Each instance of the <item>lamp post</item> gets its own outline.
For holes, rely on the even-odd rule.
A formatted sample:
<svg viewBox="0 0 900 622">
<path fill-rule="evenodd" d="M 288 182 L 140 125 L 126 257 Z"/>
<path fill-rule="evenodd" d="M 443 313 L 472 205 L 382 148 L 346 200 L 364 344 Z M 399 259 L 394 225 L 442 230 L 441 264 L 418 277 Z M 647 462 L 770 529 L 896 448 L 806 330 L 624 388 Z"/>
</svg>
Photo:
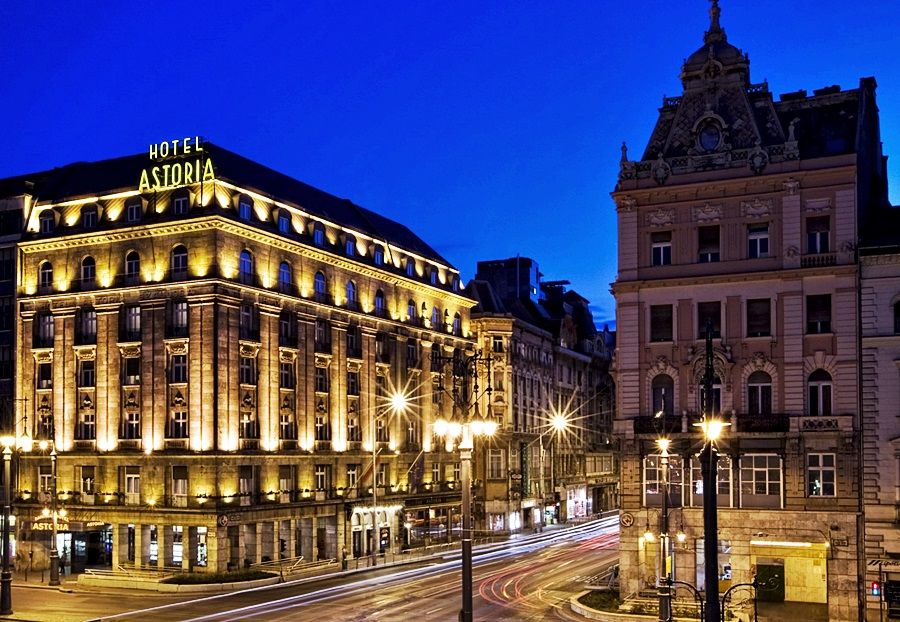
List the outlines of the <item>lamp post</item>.
<svg viewBox="0 0 900 622">
<path fill-rule="evenodd" d="M 51 503 L 50 512 L 52 523 L 52 527 L 49 560 L 49 580 L 48 585 L 53 586 L 60 586 L 59 565 L 59 553 L 57 548 L 58 520 L 59 513 L 57 503 L 58 498 L 57 491 L 58 456 L 53 440 L 40 440 L 39 447 L 43 452 L 50 448 L 51 472 Z"/>
<path fill-rule="evenodd" d="M 702 419 L 700 425 L 704 433 L 705 441 L 699 456 L 702 471 L 703 491 L 704 555 L 705 596 L 706 600 L 705 615 L 706 622 L 721 622 L 718 597 L 718 542 L 717 511 L 717 468 L 718 454 L 715 443 L 720 436 L 726 424 L 714 415 L 713 385 L 714 380 L 711 321 L 706 323 L 705 373 L 703 381 L 702 404 Z"/>
<path fill-rule="evenodd" d="M 0 573 L 0 615 L 9 615 L 13 613 L 12 606 L 10 559 L 10 531 L 11 509 L 11 461 L 12 451 L 7 444 L 3 450 L 3 462 L 4 468 L 3 472 L 5 487 L 3 518 L 2 547 L 2 573 Z"/>
<path fill-rule="evenodd" d="M 552 416 L 550 420 L 550 426 L 540 434 L 537 440 L 540 445 L 540 475 L 541 507 L 542 511 L 541 518 L 541 526 L 543 527 L 545 523 L 546 512 L 545 505 L 546 501 L 545 478 L 545 450 L 543 442 L 543 437 L 549 433 L 554 433 L 551 442 L 555 436 L 563 432 L 568 428 L 569 422 L 569 417 L 564 414 L 558 413 Z M 550 484 L 551 490 L 555 492 L 555 475 L 553 466 L 554 462 L 553 444 L 550 445 L 551 453 L 551 473 Z"/>
<path fill-rule="evenodd" d="M 659 603 L 658 616 L 659 622 L 668 622 L 671 618 L 671 591 L 669 567 L 669 552 L 670 548 L 669 539 L 668 502 L 669 487 L 668 482 L 669 456 L 668 449 L 671 441 L 667 438 L 660 438 L 656 441 L 660 451 L 660 462 L 662 481 L 662 504 L 660 516 L 660 535 L 661 569 L 658 580 L 658 597 Z"/>
<path fill-rule="evenodd" d="M 434 432 L 451 440 L 459 439 L 461 492 L 462 530 L 461 538 L 462 576 L 462 603 L 458 618 L 460 622 L 473 622 L 472 587 L 472 462 L 475 436 L 491 436 L 496 430 L 496 423 L 482 418 L 478 412 L 478 401 L 480 397 L 477 372 L 479 365 L 487 366 L 489 380 L 493 359 L 478 351 L 470 355 L 445 357 L 433 354 L 433 363 L 450 365 L 454 380 L 454 385 L 451 395 L 453 399 L 454 417 L 450 422 L 440 419 L 435 422 Z M 492 389 L 490 379 L 483 394 L 491 395 Z M 475 417 L 470 417 L 470 408 L 475 411 Z M 470 390 L 470 378 L 475 380 Z M 439 390 L 443 390 L 442 382 Z"/>
<path fill-rule="evenodd" d="M 380 530 L 377 519 L 377 489 L 378 485 L 377 476 L 377 456 L 380 451 L 376 431 L 376 410 L 371 410 L 372 462 L 372 520 L 373 528 L 371 558 L 371 566 L 377 565 L 377 556 L 380 545 Z M 408 403 L 407 397 L 403 393 L 395 392 L 390 397 L 389 407 L 394 414 L 402 413 L 406 410 Z M 385 427 L 387 430 L 387 422 L 385 422 Z"/>
</svg>

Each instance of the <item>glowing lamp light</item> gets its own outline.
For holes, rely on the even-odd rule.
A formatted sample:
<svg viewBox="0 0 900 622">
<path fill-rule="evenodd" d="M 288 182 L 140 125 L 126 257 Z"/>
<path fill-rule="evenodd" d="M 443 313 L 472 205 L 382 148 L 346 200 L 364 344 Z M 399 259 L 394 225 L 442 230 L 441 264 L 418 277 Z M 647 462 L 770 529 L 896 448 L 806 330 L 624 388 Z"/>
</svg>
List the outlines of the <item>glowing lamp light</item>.
<svg viewBox="0 0 900 622">
<path fill-rule="evenodd" d="M 679 531 L 676 535 L 676 538 L 679 543 L 684 543 L 686 540 L 687 536 L 683 531 Z"/>
<path fill-rule="evenodd" d="M 651 543 L 655 541 L 655 536 L 651 531 L 647 530 L 644 534 L 643 537 L 646 542 Z"/>
<path fill-rule="evenodd" d="M 46 440 L 41 440 L 38 444 L 40 450 L 42 451 L 46 451 L 49 446 L 49 442 Z"/>
<path fill-rule="evenodd" d="M 665 453 L 668 452 L 671 443 L 670 439 L 666 438 L 661 438 L 656 440 L 656 443 L 660 450 Z"/>
<path fill-rule="evenodd" d="M 402 393 L 396 392 L 391 397 L 391 406 L 394 412 L 403 412 L 406 410 L 408 403 L 406 396 Z"/>
<path fill-rule="evenodd" d="M 43 517 L 49 517 L 50 515 L 50 509 L 46 507 L 44 507 L 41 512 Z"/>
<path fill-rule="evenodd" d="M 713 442 L 720 438 L 725 427 L 731 424 L 716 418 L 710 418 L 700 422 L 699 424 L 694 424 L 700 426 L 707 440 Z"/>
<path fill-rule="evenodd" d="M 64 507 L 58 511 L 58 516 L 62 518 L 64 518 L 67 516 L 67 512 Z"/>
<path fill-rule="evenodd" d="M 147 504 L 152 507 L 156 505 L 156 499 L 152 498 L 150 499 L 148 499 Z"/>
<path fill-rule="evenodd" d="M 449 424 L 445 419 L 439 419 L 434 422 L 433 429 L 434 433 L 439 436 L 445 436 L 448 432 Z"/>
<path fill-rule="evenodd" d="M 462 425 L 457 422 L 449 422 L 447 432 L 448 436 L 452 438 L 459 438 L 462 434 Z"/>
<path fill-rule="evenodd" d="M 10 448 L 14 446 L 16 442 L 15 437 L 9 435 L 5 435 L 0 438 L 0 444 L 5 448 Z"/>
<path fill-rule="evenodd" d="M 551 420 L 551 424 L 554 430 L 558 432 L 561 432 L 567 429 L 568 425 L 568 418 L 561 414 L 555 414 Z"/>
</svg>

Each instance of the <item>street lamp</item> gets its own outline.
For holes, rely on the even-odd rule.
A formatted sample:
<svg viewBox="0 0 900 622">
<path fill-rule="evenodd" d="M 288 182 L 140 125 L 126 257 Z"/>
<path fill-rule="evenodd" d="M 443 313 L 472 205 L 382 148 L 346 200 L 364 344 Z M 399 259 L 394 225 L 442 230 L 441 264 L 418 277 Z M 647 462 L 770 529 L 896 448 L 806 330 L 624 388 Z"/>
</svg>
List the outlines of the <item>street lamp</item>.
<svg viewBox="0 0 900 622">
<path fill-rule="evenodd" d="M 12 497 L 11 466 L 11 461 L 14 448 L 23 451 L 31 451 L 31 445 L 30 438 L 26 435 L 18 439 L 12 436 L 6 436 L 0 437 L 0 443 L 3 447 L 3 473 L 5 488 L 3 512 L 2 547 L 2 571 L 0 571 L 0 615 L 9 615 L 13 614 L 11 588 L 12 576 L 10 568 L 10 530 Z"/>
<path fill-rule="evenodd" d="M 706 332 L 705 365 L 702 398 L 702 418 L 699 424 L 704 434 L 704 444 L 699 456 L 702 471 L 703 491 L 704 555 L 705 596 L 706 600 L 705 615 L 706 622 L 721 622 L 718 597 L 718 542 L 717 511 L 717 469 L 718 453 L 715 444 L 728 424 L 717 418 L 714 412 L 713 387 L 714 379 L 712 341 L 712 322 L 707 322 Z"/>
<path fill-rule="evenodd" d="M 658 618 L 660 622 L 668 622 L 671 617 L 671 594 L 669 564 L 670 546 L 669 539 L 668 504 L 669 484 L 668 480 L 669 458 L 668 450 L 670 445 L 670 440 L 664 437 L 657 439 L 656 443 L 660 451 L 660 462 L 662 481 L 662 506 L 660 518 L 660 560 L 662 565 L 658 581 L 658 597 L 659 601 Z"/>
<path fill-rule="evenodd" d="M 472 622 L 473 617 L 472 594 L 472 457 L 475 436 L 491 437 L 497 430 L 496 422 L 481 417 L 477 406 L 480 397 L 477 372 L 479 365 L 486 365 L 489 379 L 493 358 L 479 351 L 470 355 L 445 357 L 435 354 L 432 362 L 449 364 L 454 378 L 454 387 L 451 395 L 453 399 L 453 418 L 449 421 L 442 419 L 435 420 L 434 433 L 446 438 L 448 447 L 457 441 L 460 454 L 460 477 L 462 489 L 462 530 L 461 541 L 462 563 L 462 605 L 459 615 L 459 622 Z M 490 396 L 493 390 L 489 381 L 484 393 Z M 469 387 L 470 378 L 474 379 L 473 387 Z M 470 407 L 474 412 L 474 417 L 470 416 Z"/>
<path fill-rule="evenodd" d="M 50 512 L 52 523 L 51 545 L 49 559 L 50 566 L 49 571 L 49 580 L 48 585 L 53 586 L 60 586 L 59 565 L 59 553 L 57 547 L 58 521 L 59 514 L 57 506 L 57 478 L 58 468 L 57 470 L 58 457 L 54 441 L 52 440 L 41 440 L 38 445 L 42 452 L 50 448 L 51 470 L 51 503 Z"/>
<path fill-rule="evenodd" d="M 371 410 L 371 418 L 370 422 L 372 449 L 372 534 L 371 566 L 377 565 L 377 556 L 380 545 L 380 531 L 377 518 L 377 456 L 381 449 L 378 445 L 378 441 L 376 433 L 376 409 Z M 394 414 L 405 412 L 409 401 L 404 393 L 396 391 L 390 396 L 388 406 Z M 384 426 L 387 430 L 387 421 Z"/>
</svg>

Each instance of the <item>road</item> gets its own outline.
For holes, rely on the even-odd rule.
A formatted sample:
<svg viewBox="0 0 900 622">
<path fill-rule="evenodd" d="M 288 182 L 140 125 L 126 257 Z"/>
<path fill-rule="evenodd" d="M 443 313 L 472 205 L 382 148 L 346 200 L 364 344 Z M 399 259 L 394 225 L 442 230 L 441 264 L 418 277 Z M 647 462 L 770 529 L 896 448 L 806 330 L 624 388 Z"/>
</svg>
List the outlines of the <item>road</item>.
<svg viewBox="0 0 900 622">
<path fill-rule="evenodd" d="M 427 563 L 330 576 L 312 581 L 295 582 L 220 595 L 171 602 L 149 598 L 143 601 L 142 608 L 124 611 L 127 602 L 135 608 L 133 597 L 117 601 L 111 611 L 123 612 L 103 617 L 103 622 L 134 622 L 140 620 L 191 622 L 215 622 L 244 620 L 269 621 L 412 622 L 457 620 L 460 603 L 460 561 L 458 553 Z M 566 604 L 570 596 L 582 590 L 587 577 L 598 574 L 618 559 L 618 518 L 610 518 L 577 528 L 522 538 L 506 543 L 476 550 L 473 564 L 475 593 L 473 597 L 474 620 L 482 621 L 584 620 L 569 610 Z"/>
</svg>

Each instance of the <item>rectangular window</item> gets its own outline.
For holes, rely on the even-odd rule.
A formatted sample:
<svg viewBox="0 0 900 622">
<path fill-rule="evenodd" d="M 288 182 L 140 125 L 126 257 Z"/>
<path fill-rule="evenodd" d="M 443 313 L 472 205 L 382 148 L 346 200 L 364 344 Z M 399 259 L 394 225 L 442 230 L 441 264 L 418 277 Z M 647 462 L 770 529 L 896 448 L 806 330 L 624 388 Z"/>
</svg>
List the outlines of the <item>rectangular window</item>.
<svg viewBox="0 0 900 622">
<path fill-rule="evenodd" d="M 76 430 L 76 439 L 81 440 L 95 440 L 96 436 L 96 417 L 93 411 L 84 410 L 79 413 L 79 419 Z"/>
<path fill-rule="evenodd" d="M 284 389 L 292 389 L 295 387 L 294 366 L 293 362 L 281 362 L 279 367 L 280 387 Z"/>
<path fill-rule="evenodd" d="M 652 305 L 650 308 L 650 340 L 653 342 L 664 342 L 673 340 L 673 305 Z"/>
<path fill-rule="evenodd" d="M 279 345 L 286 347 L 296 347 L 297 344 L 294 327 L 294 320 L 292 315 L 287 312 L 283 312 L 279 318 L 279 324 L 278 328 L 279 332 Z"/>
<path fill-rule="evenodd" d="M 359 395 L 360 387 L 359 372 L 348 372 L 347 377 L 347 394 L 357 396 Z"/>
<path fill-rule="evenodd" d="M 750 415 L 758 416 L 760 415 L 764 416 L 772 414 L 772 386 L 770 382 L 766 383 L 755 383 L 752 374 L 747 386 L 748 396 L 748 410 Z"/>
<path fill-rule="evenodd" d="M 175 439 L 183 439 L 188 438 L 189 434 L 188 419 L 188 411 L 179 408 L 171 413 L 171 417 L 169 433 L 169 437 Z"/>
<path fill-rule="evenodd" d="M 1 249 L 0 250 L 0 281 L 11 281 L 13 278 L 15 262 L 14 257 L 14 249 L 11 247 L 6 247 Z"/>
<path fill-rule="evenodd" d="M 662 502 L 662 495 L 665 490 L 664 468 L 666 471 L 665 477 L 668 481 L 668 499 L 669 507 L 680 507 L 682 503 L 683 469 L 682 459 L 678 456 L 668 456 L 667 469 L 662 457 L 658 455 L 649 455 L 644 460 L 644 480 L 643 485 L 645 506 L 660 506 Z"/>
<path fill-rule="evenodd" d="M 807 243 L 807 252 L 811 254 L 820 254 L 830 252 L 830 216 L 822 216 L 820 217 L 810 217 L 806 219 Z"/>
<path fill-rule="evenodd" d="M 376 442 L 389 442 L 389 436 L 388 431 L 384 417 L 377 417 L 375 420 Z"/>
<path fill-rule="evenodd" d="M 43 493 L 49 493 L 52 489 L 52 469 L 50 465 L 39 465 L 39 491 Z"/>
<path fill-rule="evenodd" d="M 239 475 L 238 490 L 240 497 L 240 505 L 245 506 L 252 505 L 257 492 L 256 477 L 256 469 L 251 465 L 239 465 Z"/>
<path fill-rule="evenodd" d="M 247 221 L 251 219 L 251 207 L 250 203 L 244 200 L 239 201 L 239 219 Z"/>
<path fill-rule="evenodd" d="M 806 296 L 807 334 L 822 334 L 831 332 L 831 295 L 825 294 L 823 295 L 812 295 Z"/>
<path fill-rule="evenodd" d="M 413 339 L 408 339 L 406 346 L 406 363 L 407 367 L 417 367 L 419 358 L 418 351 L 418 343 Z"/>
<path fill-rule="evenodd" d="M 296 440 L 297 436 L 296 429 L 294 422 L 294 416 L 293 412 L 284 411 L 284 407 L 282 407 L 282 411 L 279 416 L 280 435 L 279 438 L 283 440 Z"/>
<path fill-rule="evenodd" d="M 172 505 L 175 507 L 187 507 L 188 495 L 188 467 L 180 465 L 172 467 Z"/>
<path fill-rule="evenodd" d="M 750 299 L 746 301 L 747 323 L 747 336 L 752 337 L 771 336 L 771 303 L 770 299 Z"/>
<path fill-rule="evenodd" d="M 717 507 L 732 507 L 732 465 L 731 458 L 726 455 L 720 455 L 718 460 L 716 477 L 717 485 Z M 700 462 L 696 456 L 692 456 L 690 462 L 691 471 L 690 476 L 690 504 L 694 507 L 703 507 L 703 474 Z"/>
<path fill-rule="evenodd" d="M 488 473 L 487 477 L 490 479 L 502 479 L 506 478 L 506 464 L 504 460 L 504 451 L 501 449 L 490 449 L 488 457 Z"/>
<path fill-rule="evenodd" d="M 188 318 L 188 305 L 186 301 L 177 301 L 172 303 L 172 322 L 173 326 L 178 332 L 175 336 L 187 336 Z"/>
<path fill-rule="evenodd" d="M 496 353 L 500 353 L 504 352 L 504 344 L 502 336 L 492 336 L 492 350 Z"/>
<path fill-rule="evenodd" d="M 348 413 L 347 426 L 347 440 L 350 442 L 361 442 L 361 431 L 359 423 L 359 416 L 354 412 Z"/>
<path fill-rule="evenodd" d="M 258 340 L 258 324 L 256 310 L 253 305 L 244 304 L 240 306 L 239 327 L 240 338 L 248 340 Z"/>
<path fill-rule="evenodd" d="M 141 338 L 141 309 L 139 305 L 130 305 L 125 307 L 124 312 L 124 339 L 127 341 L 139 341 Z"/>
<path fill-rule="evenodd" d="M 95 360 L 79 360 L 78 381 L 78 387 L 95 387 Z"/>
<path fill-rule="evenodd" d="M 348 357 L 361 358 L 361 353 L 360 336 L 358 327 L 352 326 L 348 330 L 346 337 L 347 343 Z"/>
<path fill-rule="evenodd" d="M 240 412 L 239 429 L 239 437 L 243 439 L 258 439 L 259 433 L 255 412 L 251 410 L 243 410 Z"/>
<path fill-rule="evenodd" d="M 671 265 L 672 261 L 672 234 L 670 230 L 665 232 L 658 232 L 651 234 L 651 258 L 653 266 Z"/>
<path fill-rule="evenodd" d="M 250 385 L 255 385 L 257 379 L 255 365 L 256 361 L 255 357 L 249 357 L 241 356 L 239 363 L 239 379 L 241 384 Z"/>
<path fill-rule="evenodd" d="M 360 468 L 358 464 L 351 464 L 347 466 L 347 488 L 352 488 L 356 486 L 358 482 L 359 476 L 359 472 Z"/>
<path fill-rule="evenodd" d="M 52 388 L 52 363 L 46 362 L 46 363 L 37 363 L 37 389 L 48 389 Z"/>
<path fill-rule="evenodd" d="M 80 310 L 78 318 L 79 322 L 78 329 L 81 343 L 87 344 L 96 342 L 97 324 L 97 315 L 95 310 L 91 308 L 85 308 Z"/>
<path fill-rule="evenodd" d="M 55 333 L 55 328 L 53 316 L 48 313 L 42 313 L 36 317 L 36 347 L 52 347 Z"/>
<path fill-rule="evenodd" d="M 126 207 L 126 217 L 128 222 L 135 222 L 139 221 L 141 217 L 142 207 L 142 201 L 131 201 Z"/>
<path fill-rule="evenodd" d="M 140 385 L 141 365 L 141 359 L 138 357 L 129 357 L 123 359 L 123 385 Z"/>
<path fill-rule="evenodd" d="M 807 486 L 808 496 L 813 497 L 832 497 L 836 496 L 836 477 L 835 454 L 831 453 L 810 453 L 807 457 Z"/>
<path fill-rule="evenodd" d="M 126 466 L 124 475 L 125 505 L 140 505 L 141 499 L 141 482 L 140 467 L 132 466 Z"/>
<path fill-rule="evenodd" d="M 441 466 L 439 462 L 433 462 L 432 465 L 432 482 L 435 483 L 439 482 L 443 480 L 441 473 Z"/>
<path fill-rule="evenodd" d="M 328 490 L 331 486 L 331 466 L 319 464 L 315 466 L 315 485 L 317 491 L 323 491 Z"/>
<path fill-rule="evenodd" d="M 769 257 L 769 229 L 768 224 L 756 224 L 748 226 L 747 230 L 748 246 L 748 258 L 752 259 Z"/>
<path fill-rule="evenodd" d="M 173 198 L 173 211 L 174 215 L 185 215 L 188 211 L 188 198 L 183 196 L 182 197 Z"/>
<path fill-rule="evenodd" d="M 318 366 L 315 371 L 315 392 L 326 393 L 330 390 L 329 389 L 328 369 L 324 368 Z"/>
<path fill-rule="evenodd" d="M 182 383 L 187 383 L 188 379 L 188 368 L 187 355 L 180 354 L 171 356 L 171 369 L 170 382 L 175 384 Z"/>
<path fill-rule="evenodd" d="M 278 218 L 278 229 L 280 233 L 285 234 L 290 233 L 291 229 L 291 218 L 289 214 L 280 211 Z"/>
<path fill-rule="evenodd" d="M 720 258 L 720 230 L 717 224 L 712 226 L 702 226 L 698 228 L 698 262 L 703 263 L 719 262 Z"/>
<path fill-rule="evenodd" d="M 317 319 L 315 323 L 315 346 L 318 351 L 323 351 L 330 347 L 330 328 L 327 320 Z"/>
<path fill-rule="evenodd" d="M 288 503 L 292 501 L 294 497 L 294 491 L 296 487 L 296 468 L 292 465 L 279 465 L 279 499 L 281 503 Z"/>
<path fill-rule="evenodd" d="M 381 462 L 376 470 L 376 486 L 381 487 L 386 486 L 387 480 L 387 465 Z"/>
<path fill-rule="evenodd" d="M 741 502 L 743 507 L 773 507 L 777 508 L 781 506 L 782 482 L 782 473 L 781 458 L 776 455 L 762 454 L 750 454 L 742 456 L 740 461 L 741 491 Z"/>
<path fill-rule="evenodd" d="M 697 304 L 698 330 L 698 339 L 706 339 L 707 327 L 711 327 L 712 338 L 721 338 L 721 306 L 719 301 L 714 302 L 701 302 Z"/>
<path fill-rule="evenodd" d="M 123 423 L 122 438 L 129 440 L 136 440 L 141 438 L 141 421 L 140 412 L 136 411 L 127 411 L 124 415 Z"/>
<path fill-rule="evenodd" d="M 317 412 L 315 416 L 315 441 L 327 441 L 331 439 L 330 430 L 330 426 L 328 416 L 324 413 Z"/>
<path fill-rule="evenodd" d="M 94 466 L 80 466 L 80 477 L 79 492 L 83 495 L 91 495 L 95 494 L 95 487 L 96 479 Z"/>
</svg>

